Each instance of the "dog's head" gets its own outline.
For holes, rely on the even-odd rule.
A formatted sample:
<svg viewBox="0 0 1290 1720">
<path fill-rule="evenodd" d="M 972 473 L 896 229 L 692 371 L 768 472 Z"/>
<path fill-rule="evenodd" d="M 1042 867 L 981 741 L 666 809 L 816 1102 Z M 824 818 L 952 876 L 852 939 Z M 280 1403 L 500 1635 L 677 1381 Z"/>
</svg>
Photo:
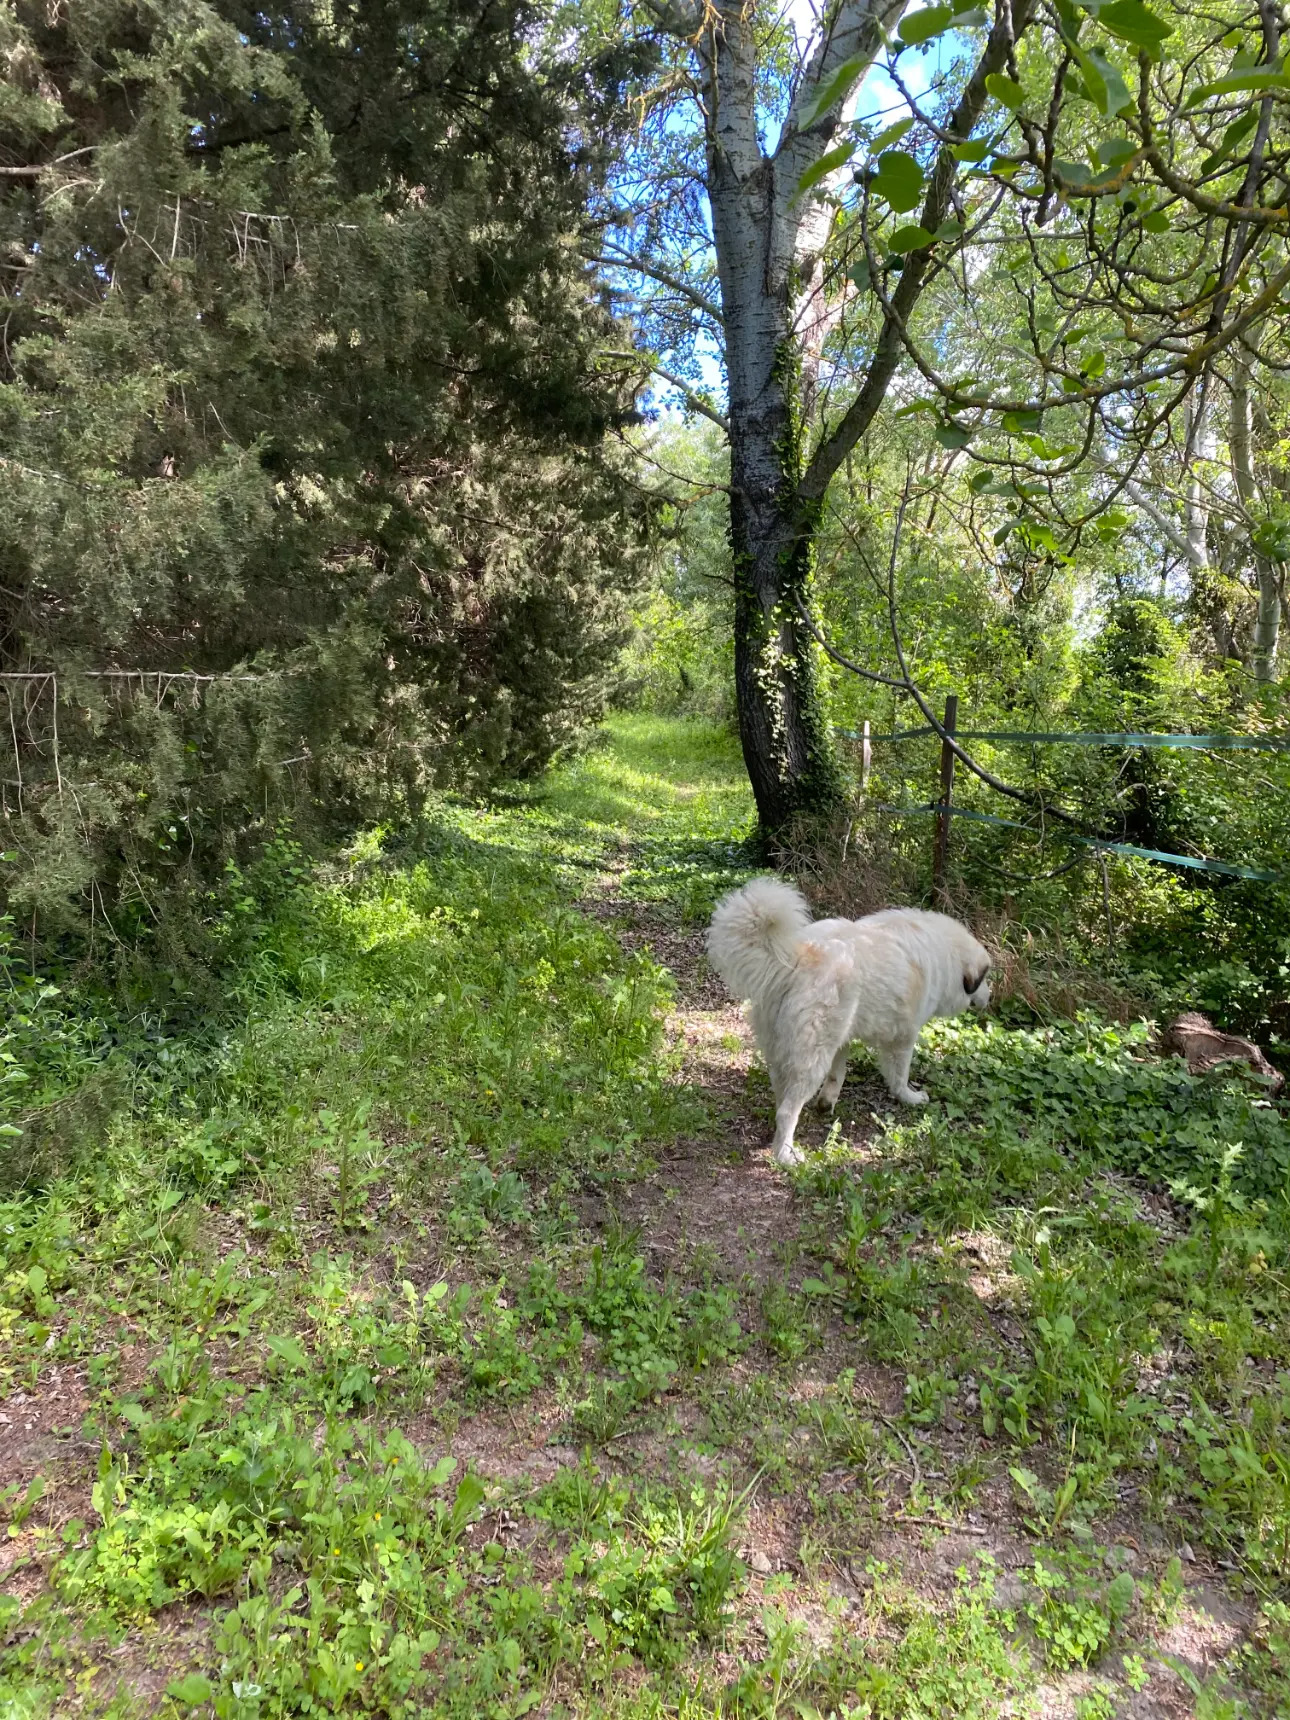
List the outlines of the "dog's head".
<svg viewBox="0 0 1290 1720">
<path fill-rule="evenodd" d="M 988 1009 L 991 997 L 991 989 L 989 981 L 989 962 L 987 957 L 979 963 L 965 966 L 962 980 L 965 999 L 965 1006 L 979 1012 L 983 1012 Z M 981 955 L 986 956 L 982 950 Z"/>
</svg>

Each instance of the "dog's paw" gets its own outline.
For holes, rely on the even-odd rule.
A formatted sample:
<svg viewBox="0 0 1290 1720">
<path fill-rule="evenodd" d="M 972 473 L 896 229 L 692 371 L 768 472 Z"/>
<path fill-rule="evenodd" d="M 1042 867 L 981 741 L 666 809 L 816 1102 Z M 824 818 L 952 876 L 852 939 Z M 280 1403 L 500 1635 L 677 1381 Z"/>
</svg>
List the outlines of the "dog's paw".
<svg viewBox="0 0 1290 1720">
<path fill-rule="evenodd" d="M 805 1157 L 801 1150 L 792 1143 L 788 1143 L 775 1151 L 773 1156 L 774 1162 L 784 1168 L 789 1168 L 802 1164 Z"/>
<path fill-rule="evenodd" d="M 919 1106 L 927 1104 L 929 1100 L 929 1095 L 926 1090 L 916 1088 L 908 1085 L 898 1096 L 902 1102 L 910 1105 Z"/>
<path fill-rule="evenodd" d="M 826 1089 L 821 1091 L 817 1096 L 814 1103 L 817 1110 L 827 1113 L 832 1112 L 836 1107 L 840 1094 L 841 1088 L 836 1091 L 831 1092 Z"/>
</svg>

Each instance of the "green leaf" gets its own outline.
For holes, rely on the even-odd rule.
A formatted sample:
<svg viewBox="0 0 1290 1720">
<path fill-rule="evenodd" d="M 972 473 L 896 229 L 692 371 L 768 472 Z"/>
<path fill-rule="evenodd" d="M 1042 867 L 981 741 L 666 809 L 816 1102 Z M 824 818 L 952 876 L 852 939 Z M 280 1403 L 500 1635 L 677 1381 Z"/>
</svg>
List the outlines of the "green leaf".
<svg viewBox="0 0 1290 1720">
<path fill-rule="evenodd" d="M 1000 104 L 1014 112 L 1019 112 L 1024 102 L 1024 91 L 1016 81 L 1001 73 L 989 73 L 985 79 L 986 89 Z"/>
<path fill-rule="evenodd" d="M 1202 176 L 1209 175 L 1258 125 L 1259 113 L 1256 107 L 1249 112 L 1228 126 L 1216 150 L 1202 164 L 1201 170 Z"/>
<path fill-rule="evenodd" d="M 1089 96 L 1102 114 L 1109 116 L 1117 115 L 1132 105 L 1132 97 L 1119 70 L 1102 49 L 1094 47 L 1085 50 L 1077 47 L 1072 49 L 1083 73 Z"/>
<path fill-rule="evenodd" d="M 1161 43 L 1175 33 L 1173 26 L 1169 25 L 1140 0 L 1111 0 L 1110 4 L 1099 5 L 1095 14 L 1097 21 L 1113 35 L 1145 51 L 1153 57 L 1158 57 Z"/>
<path fill-rule="evenodd" d="M 1031 550 L 1043 550 L 1053 557 L 1063 561 L 1069 560 L 1060 547 L 1051 528 L 1045 524 L 1032 520 L 1022 522 L 1019 529 Z"/>
<path fill-rule="evenodd" d="M 450 1516 L 453 1529 L 460 1534 L 486 1496 L 484 1484 L 473 1471 L 468 1471 L 463 1477 L 457 1488 Z"/>
<path fill-rule="evenodd" d="M 38 1265 L 34 1265 L 27 1271 L 27 1284 L 33 1295 L 40 1297 L 46 1290 L 48 1281 L 47 1274 L 44 1268 Z"/>
<path fill-rule="evenodd" d="M 944 448 L 953 451 L 961 449 L 969 444 L 972 438 L 972 432 L 968 427 L 953 421 L 936 427 L 934 433 L 936 441 Z"/>
<path fill-rule="evenodd" d="M 1010 1466 L 1009 1474 L 1017 1484 L 1031 1499 L 1041 1503 L 1047 1499 L 1048 1491 L 1037 1474 L 1021 1466 Z"/>
<path fill-rule="evenodd" d="M 858 146 L 858 139 L 849 139 L 827 152 L 804 171 L 798 181 L 797 194 L 801 195 L 825 178 L 848 160 L 854 153 Z"/>
<path fill-rule="evenodd" d="M 309 1368 L 309 1358 L 295 1337 L 269 1335 L 266 1340 L 269 1349 L 290 1367 L 303 1371 Z"/>
<path fill-rule="evenodd" d="M 1194 107 L 1211 96 L 1253 90 L 1290 90 L 1290 75 L 1278 68 L 1268 67 L 1254 70 L 1234 73 L 1200 86 L 1190 93 L 1186 106 Z"/>
<path fill-rule="evenodd" d="M 1030 410 L 1005 413 L 1002 420 L 1002 426 L 1005 432 L 1013 434 L 1024 434 L 1040 430 L 1042 415 L 1038 410 Z"/>
<path fill-rule="evenodd" d="M 959 161 L 967 163 L 980 163 L 988 154 L 992 146 L 990 140 L 976 139 L 954 144 L 952 148 L 953 154 Z"/>
<path fill-rule="evenodd" d="M 1253 528 L 1250 535 L 1253 546 L 1261 554 L 1272 560 L 1283 561 L 1290 555 L 1290 520 L 1280 517 L 1274 517 L 1262 521 Z"/>
<path fill-rule="evenodd" d="M 1167 214 L 1162 211 L 1154 211 L 1142 217 L 1142 225 L 1144 230 L 1156 234 L 1164 233 L 1170 230 L 1171 223 Z"/>
<path fill-rule="evenodd" d="M 901 140 L 915 124 L 913 116 L 906 116 L 887 127 L 872 140 L 869 146 L 872 154 L 877 155 Z"/>
<path fill-rule="evenodd" d="M 873 192 L 884 198 L 894 212 L 903 213 L 914 208 L 922 195 L 924 180 L 923 168 L 913 156 L 904 151 L 887 150 L 879 157 L 878 170 L 872 183 Z"/>
<path fill-rule="evenodd" d="M 859 292 L 864 293 L 870 290 L 871 284 L 870 266 L 867 257 L 856 263 L 848 272 L 848 277 Z"/>
<path fill-rule="evenodd" d="M 1132 140 L 1124 137 L 1111 137 L 1098 144 L 1096 150 L 1096 156 L 1099 163 L 1106 168 L 1118 169 L 1134 155 L 1137 147 Z"/>
<path fill-rule="evenodd" d="M 1133 1576 L 1127 1571 L 1121 1571 L 1107 1588 L 1106 1597 L 1108 1608 L 1114 1618 L 1122 1618 L 1129 1610 L 1133 1603 L 1136 1591 Z"/>
<path fill-rule="evenodd" d="M 214 1687 L 204 1674 L 193 1672 L 178 1680 L 173 1680 L 168 1684 L 166 1694 L 172 1699 L 191 1708 L 212 1701 L 215 1693 Z"/>
<path fill-rule="evenodd" d="M 990 17 L 982 7 L 972 6 L 964 10 L 955 10 L 953 22 L 955 29 L 965 29 L 971 27 L 980 27 L 988 25 L 991 21 Z"/>
<path fill-rule="evenodd" d="M 939 242 L 950 242 L 960 237 L 965 229 L 963 223 L 955 219 L 948 219 L 939 225 L 935 231 L 934 238 Z"/>
<path fill-rule="evenodd" d="M 895 255 L 901 255 L 930 246 L 936 242 L 936 235 L 917 224 L 909 224 L 896 229 L 887 240 L 888 249 Z"/>
<path fill-rule="evenodd" d="M 935 412 L 939 409 L 936 402 L 927 398 L 923 398 L 914 401 L 900 408 L 894 412 L 893 417 L 899 419 L 926 412 Z"/>
<path fill-rule="evenodd" d="M 1093 176 L 1089 168 L 1082 163 L 1054 157 L 1053 166 L 1054 172 L 1059 181 L 1072 187 L 1081 188 L 1089 184 Z"/>
<path fill-rule="evenodd" d="M 830 1286 L 818 1278 L 808 1278 L 803 1281 L 801 1288 L 804 1294 L 817 1296 L 830 1294 Z"/>
<path fill-rule="evenodd" d="M 799 130 L 805 130 L 814 124 L 839 102 L 868 67 L 870 60 L 865 56 L 856 56 L 844 62 L 821 90 L 810 107 L 803 115 L 799 123 Z"/>
<path fill-rule="evenodd" d="M 902 18 L 897 31 L 899 40 L 906 45 L 917 45 L 931 40 L 951 27 L 955 15 L 953 5 L 940 5 L 923 8 Z"/>
</svg>

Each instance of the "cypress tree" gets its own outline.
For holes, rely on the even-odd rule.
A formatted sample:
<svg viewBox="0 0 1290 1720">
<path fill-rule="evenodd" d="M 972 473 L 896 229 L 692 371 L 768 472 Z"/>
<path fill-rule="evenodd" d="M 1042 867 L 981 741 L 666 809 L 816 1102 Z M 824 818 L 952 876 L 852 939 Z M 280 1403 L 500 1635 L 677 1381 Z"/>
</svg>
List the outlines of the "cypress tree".
<svg viewBox="0 0 1290 1720">
<path fill-rule="evenodd" d="M 101 912 L 123 937 L 183 883 L 199 883 L 283 816 L 353 818 L 415 801 L 431 787 L 537 770 L 602 706 L 649 525 L 606 431 L 632 404 L 596 361 L 610 324 L 582 260 L 596 161 L 581 147 L 574 81 L 538 64 L 532 13 L 512 0 L 383 0 L 272 9 L 204 1 L 75 0 L 0 9 L 0 575 L 0 815 L 10 907 L 51 927 L 77 927 Z"/>
</svg>

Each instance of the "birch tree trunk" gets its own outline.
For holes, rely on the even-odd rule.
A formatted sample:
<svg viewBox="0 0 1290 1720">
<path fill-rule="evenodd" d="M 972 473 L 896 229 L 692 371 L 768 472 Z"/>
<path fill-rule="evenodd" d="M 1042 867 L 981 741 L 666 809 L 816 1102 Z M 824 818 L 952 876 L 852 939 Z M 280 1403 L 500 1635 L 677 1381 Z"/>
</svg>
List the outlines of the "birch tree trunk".
<svg viewBox="0 0 1290 1720">
<path fill-rule="evenodd" d="M 776 147 L 763 146 L 757 100 L 757 0 L 643 0 L 658 26 L 684 41 L 697 66 L 705 142 L 705 180 L 721 296 L 719 323 L 726 362 L 731 473 L 730 531 L 735 579 L 735 682 L 742 747 L 763 833 L 775 843 L 799 814 L 827 814 L 843 795 L 821 695 L 814 639 L 801 611 L 809 607 L 815 540 L 829 481 L 873 421 L 898 370 L 908 323 L 932 271 L 927 249 L 907 256 L 860 388 L 839 419 L 808 447 L 819 366 L 835 307 L 824 299 L 822 259 L 834 211 L 801 191 L 803 173 L 825 160 L 840 130 L 844 107 L 908 5 L 908 0 L 839 0 L 823 9 Z M 951 140 L 970 137 L 988 102 L 986 78 L 1005 66 L 1017 39 L 1034 17 L 1038 0 L 1016 0 L 1000 8 L 982 53 L 949 117 L 929 176 L 920 220 L 929 233 L 945 223 L 958 167 Z M 844 160 L 833 177 L 851 171 Z"/>
<path fill-rule="evenodd" d="M 818 683 L 814 643 L 798 609 L 808 605 L 818 502 L 804 510 L 800 493 L 805 425 L 822 339 L 802 340 L 800 323 L 807 298 L 819 301 L 818 257 L 827 236 L 828 215 L 796 196 L 801 172 L 827 147 L 838 124 L 837 112 L 797 133 L 798 120 L 820 78 L 845 60 L 874 55 L 881 40 L 876 21 L 895 22 L 907 2 L 841 7 L 832 31 L 821 42 L 776 152 L 762 151 L 755 103 L 756 51 L 751 9 L 737 0 L 722 0 L 711 9 L 703 59 L 706 75 L 708 185 L 725 335 L 731 468 L 730 530 L 736 588 L 734 629 L 736 695 L 742 748 L 763 831 L 775 840 L 799 814 L 824 815 L 840 800 L 842 790 Z"/>
<path fill-rule="evenodd" d="M 1251 538 L 1250 553 L 1257 583 L 1257 604 L 1251 651 L 1251 672 L 1256 683 L 1266 684 L 1275 681 L 1281 610 L 1280 580 L 1276 563 L 1260 551 Z M 1230 446 L 1234 478 L 1241 503 L 1248 516 L 1258 506 L 1260 498 L 1254 470 L 1251 423 L 1250 362 L 1247 351 L 1239 345 L 1235 348 L 1231 389 L 1231 413 Z"/>
<path fill-rule="evenodd" d="M 1193 392 L 1188 401 L 1185 438 L 1187 480 L 1184 504 L 1185 536 L 1189 572 L 1193 580 L 1203 579 L 1209 564 L 1207 536 L 1209 511 L 1200 472 L 1200 462 L 1208 458 L 1209 383 L 1207 378 L 1205 384 Z"/>
</svg>

